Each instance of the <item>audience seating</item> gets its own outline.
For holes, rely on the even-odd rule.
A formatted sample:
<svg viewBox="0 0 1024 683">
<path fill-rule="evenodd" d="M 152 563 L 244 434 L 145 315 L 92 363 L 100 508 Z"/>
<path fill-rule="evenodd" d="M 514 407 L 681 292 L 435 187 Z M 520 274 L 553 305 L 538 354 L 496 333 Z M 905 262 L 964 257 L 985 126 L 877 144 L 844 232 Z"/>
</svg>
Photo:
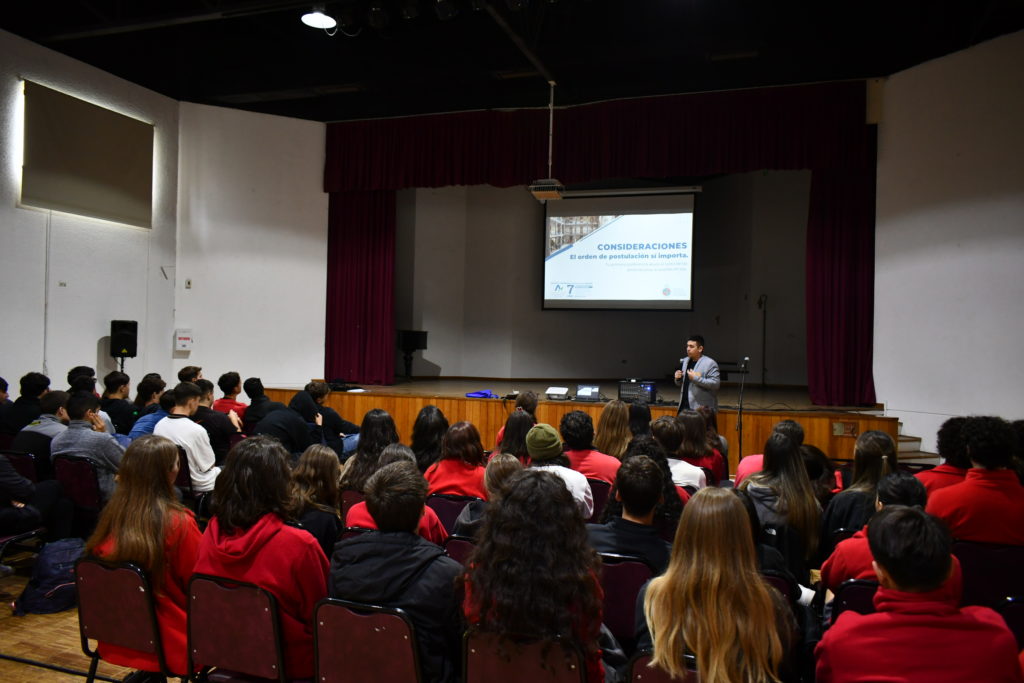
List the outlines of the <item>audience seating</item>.
<svg viewBox="0 0 1024 683">
<path fill-rule="evenodd" d="M 198 573 L 189 580 L 188 640 L 189 663 L 190 669 L 217 667 L 208 677 L 209 681 L 242 681 L 257 677 L 287 683 L 279 622 L 277 602 L 272 593 L 256 585 Z"/>
<path fill-rule="evenodd" d="M 586 683 L 586 670 L 582 653 L 576 647 L 562 640 L 544 641 L 511 639 L 470 629 L 464 637 L 464 683 Z"/>
<path fill-rule="evenodd" d="M 1024 546 L 997 545 L 955 540 L 953 544 L 953 553 L 959 560 L 963 575 L 963 590 L 962 605 L 981 605 L 994 608 L 1000 605 L 1005 598 L 1013 596 L 1024 596 Z"/>
<path fill-rule="evenodd" d="M 996 608 L 1016 638 L 1018 646 L 1018 650 L 1024 650 L 1024 598 L 1020 597 L 1008 597 Z"/>
<path fill-rule="evenodd" d="M 39 480 L 35 457 L 32 453 L 12 450 L 5 450 L 0 452 L 3 456 L 7 458 L 15 471 L 20 475 L 36 484 Z"/>
<path fill-rule="evenodd" d="M 834 623 L 842 612 L 849 610 L 862 614 L 870 614 L 875 612 L 873 600 L 875 594 L 879 587 L 879 582 L 860 579 L 851 579 L 842 583 L 837 590 L 832 604 L 831 623 Z"/>
<path fill-rule="evenodd" d="M 603 480 L 594 479 L 588 478 L 587 481 L 591 489 L 593 501 L 593 512 L 587 523 L 598 523 L 608 500 L 612 486 L 611 484 Z"/>
<path fill-rule="evenodd" d="M 935 466 L 934 464 L 922 463 L 900 462 L 898 464 L 898 469 L 914 474 L 933 469 Z"/>
<path fill-rule="evenodd" d="M 0 535 L 0 562 L 9 549 L 15 549 L 33 553 L 37 552 L 37 548 L 25 544 L 25 542 L 41 536 L 46 530 L 42 527 L 15 534 L 7 535 Z"/>
<path fill-rule="evenodd" d="M 436 493 L 428 496 L 426 504 L 434 510 L 443 526 L 449 534 L 453 531 L 455 522 L 464 507 L 473 501 L 482 500 L 478 497 L 461 495 Z"/>
<path fill-rule="evenodd" d="M 326 598 L 317 603 L 314 617 L 315 631 L 316 683 L 344 683 L 348 681 L 358 681 L 362 683 L 419 682 L 421 678 L 414 626 L 403 610 Z"/>
<path fill-rule="evenodd" d="M 93 461 L 84 456 L 61 454 L 52 458 L 56 480 L 61 484 L 64 494 L 71 500 L 75 507 L 75 525 L 79 533 L 83 538 L 87 537 L 95 526 L 104 503 L 99 486 L 97 469 Z"/>
<path fill-rule="evenodd" d="M 155 655 L 164 675 L 186 677 L 183 672 L 172 672 L 168 669 L 163 651 L 153 592 L 146 575 L 138 566 L 128 563 L 109 565 L 89 556 L 78 560 L 75 566 L 75 581 L 78 598 L 79 627 L 82 650 L 91 660 L 87 681 L 94 681 L 100 657 L 100 651 L 91 649 L 88 641 L 92 639 Z"/>
<path fill-rule="evenodd" d="M 0 450 L 6 450 L 10 448 L 14 439 L 15 435 L 6 433 L 0 432 Z"/>
<path fill-rule="evenodd" d="M 635 646 L 636 625 L 635 621 L 637 597 L 642 586 L 658 572 L 638 557 L 605 553 L 601 553 L 602 566 L 600 579 L 604 594 L 603 613 L 603 622 L 623 647 L 628 655 Z"/>
<path fill-rule="evenodd" d="M 795 604 L 799 600 L 801 593 L 799 586 L 795 580 L 791 577 L 772 570 L 763 570 L 761 575 L 765 582 L 776 589 L 791 605 Z"/>
<path fill-rule="evenodd" d="M 52 437 L 39 432 L 22 430 L 13 440 L 10 449 L 17 451 L 31 453 L 35 456 L 36 471 L 40 481 L 54 478 L 51 460 L 51 451 Z"/>
<path fill-rule="evenodd" d="M 343 524 L 345 524 L 348 510 L 355 505 L 364 501 L 364 496 L 361 492 L 351 489 L 343 489 L 341 492 L 341 519 Z"/>
<path fill-rule="evenodd" d="M 445 541 L 444 546 L 445 554 L 459 562 L 465 565 L 476 546 L 475 539 L 465 536 L 451 535 Z"/>
<path fill-rule="evenodd" d="M 628 665 L 626 677 L 626 683 L 700 683 L 700 677 L 696 669 L 696 662 L 692 655 L 686 655 L 687 669 L 685 678 L 681 679 L 673 678 L 662 669 L 648 666 L 651 660 L 651 650 L 645 650 L 632 657 Z"/>
</svg>

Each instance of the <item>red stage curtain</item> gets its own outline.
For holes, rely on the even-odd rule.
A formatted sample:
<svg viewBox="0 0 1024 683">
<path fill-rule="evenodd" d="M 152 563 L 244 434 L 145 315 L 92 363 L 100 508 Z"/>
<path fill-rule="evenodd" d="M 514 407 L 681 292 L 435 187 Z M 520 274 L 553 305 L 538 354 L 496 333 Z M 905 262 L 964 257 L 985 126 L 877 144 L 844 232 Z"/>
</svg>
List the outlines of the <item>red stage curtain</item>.
<svg viewBox="0 0 1024 683">
<path fill-rule="evenodd" d="M 395 338 L 393 311 L 393 285 L 396 211 L 395 191 L 336 193 L 330 194 L 329 213 L 325 372 L 328 380 L 340 378 L 355 382 L 375 384 L 391 384 L 394 376 Z"/>
<path fill-rule="evenodd" d="M 553 175 L 567 184 L 621 178 L 699 176 L 767 169 L 813 169 L 808 238 L 808 374 L 812 400 L 833 406 L 874 402 L 870 355 L 873 302 L 873 191 L 868 195 L 865 185 L 874 173 L 874 140 L 865 135 L 865 85 L 863 81 L 633 99 L 556 110 Z M 547 176 L 547 113 L 544 109 L 474 112 L 328 124 L 324 190 L 331 193 L 331 250 L 327 320 L 327 374 L 367 383 L 392 382 L 394 351 L 392 311 L 394 215 L 393 189 L 483 184 L 507 188 Z M 374 296 L 370 306 L 350 288 L 356 284 Z M 378 195 L 388 195 L 388 209 Z"/>
<path fill-rule="evenodd" d="M 812 178 L 806 250 L 806 298 L 808 385 L 811 401 L 819 405 L 873 405 L 876 401 L 872 370 L 873 358 L 874 246 L 875 222 L 875 165 L 871 164 L 862 168 L 814 171 Z"/>
</svg>

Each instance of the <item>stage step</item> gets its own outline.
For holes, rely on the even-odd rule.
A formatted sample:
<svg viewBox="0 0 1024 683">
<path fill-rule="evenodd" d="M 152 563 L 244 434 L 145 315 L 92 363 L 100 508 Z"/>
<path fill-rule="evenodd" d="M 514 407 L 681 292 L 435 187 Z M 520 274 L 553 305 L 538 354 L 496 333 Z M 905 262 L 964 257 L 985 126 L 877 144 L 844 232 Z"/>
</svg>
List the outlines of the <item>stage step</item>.
<svg viewBox="0 0 1024 683">
<path fill-rule="evenodd" d="M 901 457 L 905 453 L 920 452 L 922 441 L 920 437 L 918 437 L 907 435 L 901 433 L 898 437 L 898 451 Z"/>
</svg>

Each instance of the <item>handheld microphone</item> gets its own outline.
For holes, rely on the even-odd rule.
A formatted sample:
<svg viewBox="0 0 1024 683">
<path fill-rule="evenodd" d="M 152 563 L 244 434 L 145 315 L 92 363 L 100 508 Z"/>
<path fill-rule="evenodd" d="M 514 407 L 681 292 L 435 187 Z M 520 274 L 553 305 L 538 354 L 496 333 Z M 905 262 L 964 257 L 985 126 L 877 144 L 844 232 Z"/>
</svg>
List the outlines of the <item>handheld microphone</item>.
<svg viewBox="0 0 1024 683">
<path fill-rule="evenodd" d="M 745 356 L 743 360 L 742 369 L 747 369 L 750 360 L 749 356 Z"/>
</svg>

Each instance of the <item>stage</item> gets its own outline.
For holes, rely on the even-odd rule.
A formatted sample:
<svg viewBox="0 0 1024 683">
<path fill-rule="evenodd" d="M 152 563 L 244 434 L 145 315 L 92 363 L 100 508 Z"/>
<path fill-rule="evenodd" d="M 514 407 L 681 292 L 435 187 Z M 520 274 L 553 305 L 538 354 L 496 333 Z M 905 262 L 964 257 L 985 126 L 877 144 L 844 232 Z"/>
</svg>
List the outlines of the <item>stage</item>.
<svg viewBox="0 0 1024 683">
<path fill-rule="evenodd" d="M 450 423 L 465 419 L 476 425 L 486 448 L 493 448 L 495 436 L 513 407 L 515 400 L 466 398 L 466 392 L 489 391 L 502 397 L 513 392 L 535 391 L 542 399 L 537 412 L 537 420 L 557 426 L 562 416 L 572 410 L 583 410 L 592 416 L 596 424 L 605 402 L 547 401 L 543 394 L 549 386 L 567 387 L 573 396 L 579 383 L 598 384 L 604 399 L 617 399 L 618 380 L 524 380 L 445 378 L 417 378 L 390 385 L 363 385 L 363 392 L 331 392 L 326 403 L 347 419 L 358 424 L 369 409 L 381 408 L 393 415 L 402 441 L 408 444 L 416 415 L 424 405 L 434 404 L 443 411 Z M 897 438 L 898 422 L 896 418 L 880 416 L 874 407 L 813 406 L 804 387 L 765 387 L 749 384 L 743 389 L 742 456 L 760 452 L 775 423 L 784 419 L 795 419 L 805 428 L 805 443 L 816 445 L 834 459 L 851 459 L 857 434 L 870 430 L 882 430 Z M 734 472 L 740 455 L 737 421 L 740 389 L 738 382 L 723 383 L 719 396 L 718 430 L 730 443 L 730 472 Z M 679 389 L 669 380 L 658 382 L 659 404 L 651 404 L 652 416 L 675 415 Z M 269 388 L 265 391 L 271 399 L 288 403 L 296 389 Z"/>
</svg>

